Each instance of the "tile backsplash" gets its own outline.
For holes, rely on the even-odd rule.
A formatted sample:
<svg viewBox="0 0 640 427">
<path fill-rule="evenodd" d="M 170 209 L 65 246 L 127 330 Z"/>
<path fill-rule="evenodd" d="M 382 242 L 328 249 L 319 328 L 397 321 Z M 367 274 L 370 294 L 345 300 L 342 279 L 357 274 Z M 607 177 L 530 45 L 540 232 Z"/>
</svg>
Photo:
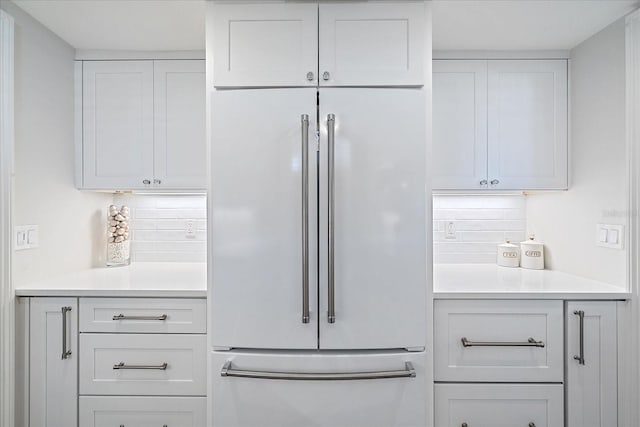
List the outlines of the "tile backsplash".
<svg viewBox="0 0 640 427">
<path fill-rule="evenodd" d="M 526 195 L 433 195 L 434 263 L 496 263 L 496 246 L 506 240 L 517 242 L 523 241 L 526 237 Z M 449 234 L 447 230 L 452 222 L 453 228 Z"/>
<path fill-rule="evenodd" d="M 131 213 L 130 227 L 131 239 L 131 258 L 133 262 L 206 262 L 206 195 L 159 195 L 117 194 L 114 198 L 115 205 L 129 205 Z M 193 224 L 194 234 L 187 237 L 186 229 L 189 224 Z"/>
</svg>

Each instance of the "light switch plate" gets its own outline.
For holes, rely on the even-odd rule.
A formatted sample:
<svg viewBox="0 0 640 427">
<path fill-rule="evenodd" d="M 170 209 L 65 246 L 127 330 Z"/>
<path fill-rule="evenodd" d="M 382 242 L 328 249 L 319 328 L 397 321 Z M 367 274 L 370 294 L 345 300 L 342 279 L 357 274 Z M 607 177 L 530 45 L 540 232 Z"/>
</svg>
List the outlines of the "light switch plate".
<svg viewBox="0 0 640 427">
<path fill-rule="evenodd" d="M 621 250 L 624 249 L 624 225 L 606 224 L 597 224 L 596 233 L 596 245 L 602 247 Z"/>
<path fill-rule="evenodd" d="M 36 225 L 23 225 L 19 226 L 14 226 L 14 250 L 21 250 L 37 248 L 39 245 L 39 227 Z"/>
</svg>

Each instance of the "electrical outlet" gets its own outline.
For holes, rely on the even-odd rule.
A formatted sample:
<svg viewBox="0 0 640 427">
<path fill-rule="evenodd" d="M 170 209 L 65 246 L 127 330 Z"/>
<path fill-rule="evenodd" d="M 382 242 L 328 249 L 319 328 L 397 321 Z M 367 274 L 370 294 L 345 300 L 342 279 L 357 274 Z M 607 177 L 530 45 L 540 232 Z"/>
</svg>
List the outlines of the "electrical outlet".
<svg viewBox="0 0 640 427">
<path fill-rule="evenodd" d="M 452 240 L 453 240 L 457 239 L 456 226 L 455 222 L 453 221 L 447 221 L 445 224 L 445 239 Z"/>
<path fill-rule="evenodd" d="M 187 220 L 185 223 L 185 237 L 188 238 L 195 238 L 196 234 L 195 229 L 195 225 L 193 220 Z"/>
</svg>

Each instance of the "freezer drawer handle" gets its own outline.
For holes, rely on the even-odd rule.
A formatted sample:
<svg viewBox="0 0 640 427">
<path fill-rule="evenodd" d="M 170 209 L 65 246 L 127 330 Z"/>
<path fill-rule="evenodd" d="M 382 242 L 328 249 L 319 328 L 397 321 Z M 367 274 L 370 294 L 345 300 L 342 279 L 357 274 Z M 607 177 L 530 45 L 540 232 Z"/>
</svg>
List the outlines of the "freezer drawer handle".
<svg viewBox="0 0 640 427">
<path fill-rule="evenodd" d="M 470 341 L 464 336 L 461 340 L 463 347 L 483 346 L 488 347 L 535 347 L 544 348 L 546 344 L 542 341 L 537 341 L 533 338 L 528 338 L 527 342 L 478 342 Z"/>
<path fill-rule="evenodd" d="M 114 320 L 142 320 L 159 321 L 163 321 L 167 319 L 167 314 L 163 314 L 158 316 L 137 316 L 125 315 L 121 313 L 122 314 L 115 315 L 111 318 Z"/>
<path fill-rule="evenodd" d="M 231 361 L 227 361 L 222 368 L 221 373 L 221 377 L 236 377 L 260 379 L 283 380 L 318 380 L 322 381 L 331 380 L 368 380 L 379 379 L 402 378 L 416 378 L 416 372 L 411 362 L 405 362 L 405 370 L 362 372 L 324 373 L 286 372 L 260 371 L 233 369 Z"/>
<path fill-rule="evenodd" d="M 581 365 L 585 365 L 584 350 L 584 314 L 585 314 L 583 310 L 576 310 L 572 314 L 579 316 L 579 355 L 574 355 L 573 358 L 575 360 Z"/>
<path fill-rule="evenodd" d="M 328 319 L 328 323 L 335 323 L 335 283 L 334 246 L 334 238 L 335 184 L 335 172 L 334 168 L 335 150 L 335 114 L 328 114 L 327 118 L 328 134 L 328 227 Z"/>
<path fill-rule="evenodd" d="M 115 370 L 124 370 L 128 369 L 135 370 L 166 370 L 169 364 L 165 362 L 159 365 L 127 365 L 123 362 L 120 362 L 112 367 Z"/>
<path fill-rule="evenodd" d="M 309 123 L 309 117 L 306 113 L 301 116 L 301 128 L 302 160 L 302 323 L 306 324 L 310 322 L 309 303 L 309 212 L 308 214 L 309 198 L 308 167 L 308 145 Z"/>
</svg>

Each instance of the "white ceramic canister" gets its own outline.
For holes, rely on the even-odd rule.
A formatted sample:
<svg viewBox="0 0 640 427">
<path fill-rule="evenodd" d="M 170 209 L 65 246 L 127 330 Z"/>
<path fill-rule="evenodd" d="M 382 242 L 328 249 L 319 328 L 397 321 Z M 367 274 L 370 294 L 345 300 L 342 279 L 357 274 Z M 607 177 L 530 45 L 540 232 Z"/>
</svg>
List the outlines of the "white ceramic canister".
<svg viewBox="0 0 640 427">
<path fill-rule="evenodd" d="M 544 269 L 544 247 L 543 243 L 536 241 L 533 236 L 526 241 L 520 243 L 521 256 L 520 265 L 523 268 L 540 270 Z"/>
<path fill-rule="evenodd" d="M 507 267 L 519 267 L 520 257 L 520 251 L 518 246 L 511 243 L 508 240 L 504 243 L 498 245 L 497 250 L 497 265 Z"/>
</svg>

